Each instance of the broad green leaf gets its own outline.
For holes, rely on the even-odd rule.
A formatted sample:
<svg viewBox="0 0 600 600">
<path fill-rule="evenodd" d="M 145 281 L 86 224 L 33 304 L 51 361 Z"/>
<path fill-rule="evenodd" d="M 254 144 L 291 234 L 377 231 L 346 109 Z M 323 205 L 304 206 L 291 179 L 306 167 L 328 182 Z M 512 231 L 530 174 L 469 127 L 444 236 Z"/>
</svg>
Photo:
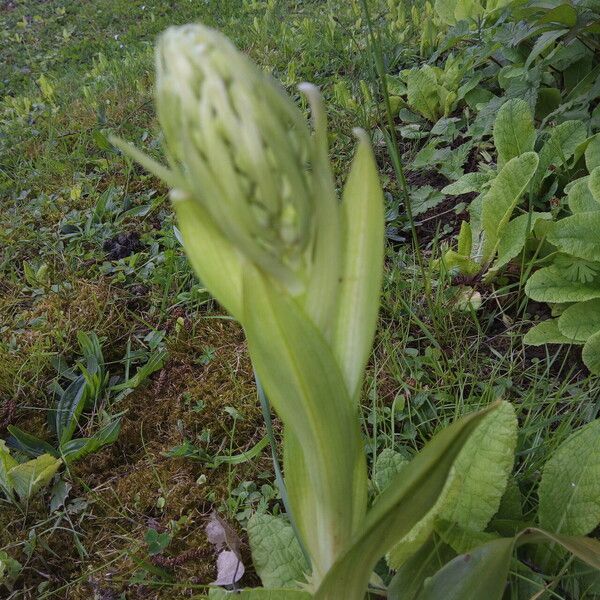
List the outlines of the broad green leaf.
<svg viewBox="0 0 600 600">
<path fill-rule="evenodd" d="M 496 270 L 506 265 L 519 254 L 525 245 L 528 236 L 533 229 L 538 220 L 552 220 L 552 213 L 546 213 L 534 212 L 531 214 L 526 214 L 520 215 L 508 223 L 499 242 L 498 249 L 498 256 L 493 265 L 492 269 Z"/>
<path fill-rule="evenodd" d="M 341 208 L 342 224 L 342 236 L 344 245 L 340 292 L 336 311 L 333 341 L 334 352 L 343 371 L 350 397 L 357 399 L 365 367 L 371 352 L 378 314 L 383 268 L 384 244 L 384 218 L 383 195 L 371 144 L 363 131 L 359 136 L 359 144 L 343 194 Z"/>
<path fill-rule="evenodd" d="M 600 167 L 595 167 L 591 172 L 588 179 L 588 186 L 590 191 L 596 202 L 600 203 Z"/>
<path fill-rule="evenodd" d="M 8 478 L 13 488 L 21 500 L 25 500 L 50 483 L 50 481 L 62 463 L 62 460 L 54 457 L 48 454 L 43 455 L 12 467 L 8 473 Z"/>
<path fill-rule="evenodd" d="M 586 148 L 585 153 L 585 159 L 587 170 L 591 173 L 595 168 L 600 167 L 600 135 L 596 133 L 590 140 Z"/>
<path fill-rule="evenodd" d="M 573 342 L 573 340 L 564 336 L 560 331 L 558 325 L 558 319 L 548 319 L 530 328 L 525 335 L 523 339 L 523 344 L 534 346 L 539 346 L 547 344 L 561 344 L 565 343 L 569 344 Z"/>
<path fill-rule="evenodd" d="M 373 468 L 373 483 L 378 493 L 383 492 L 389 485 L 395 476 L 408 464 L 408 460 L 400 453 L 389 448 L 386 448 L 380 452 L 375 461 Z"/>
<path fill-rule="evenodd" d="M 418 596 L 418 600 L 481 600 L 501 600 L 503 595 L 515 545 L 515 538 L 501 538 L 489 542 L 467 554 L 459 555 L 439 571 L 425 583 L 422 593 Z"/>
<path fill-rule="evenodd" d="M 565 164 L 574 154 L 578 146 L 584 142 L 587 138 L 587 131 L 585 125 L 580 121 L 566 121 L 553 128 L 548 138 L 544 144 L 539 154 L 539 165 L 532 181 L 531 187 L 534 192 L 539 191 L 543 181 L 551 172 L 551 168 L 557 168 Z"/>
<path fill-rule="evenodd" d="M 60 398 L 56 407 L 52 413 L 53 427 L 60 444 L 64 444 L 70 440 L 77 426 L 79 417 L 85 406 L 87 398 L 87 382 L 83 375 L 72 381 Z"/>
<path fill-rule="evenodd" d="M 9 443 L 21 451 L 31 456 L 35 457 L 46 453 L 57 456 L 58 454 L 55 448 L 45 441 L 22 430 L 18 426 L 9 425 L 7 428 L 12 436 L 12 440 L 9 440 Z"/>
<path fill-rule="evenodd" d="M 539 19 L 539 23 L 556 23 L 561 24 L 568 28 L 571 28 L 575 26 L 577 21 L 577 11 L 571 4 L 563 3 L 549 10 Z"/>
<path fill-rule="evenodd" d="M 363 527 L 353 539 L 352 543 L 338 559 L 315 594 L 315 600 L 332 600 L 342 598 L 346 600 L 362 600 L 371 573 L 378 559 L 410 532 L 431 510 L 446 487 L 455 459 L 470 436 L 486 415 L 498 408 L 498 404 L 493 404 L 486 410 L 466 416 L 437 434 L 412 460 L 378 498 L 368 513 Z"/>
<path fill-rule="evenodd" d="M 238 252 L 214 226 L 206 211 L 196 202 L 189 198 L 177 198 L 173 200 L 173 205 L 177 218 L 179 229 L 183 237 L 185 250 L 191 265 L 202 282 L 211 292 L 217 300 L 236 320 L 240 321 L 242 312 L 242 266 Z"/>
<path fill-rule="evenodd" d="M 547 240 L 564 252 L 579 258 L 591 261 L 600 261 L 600 235 L 597 234 L 600 230 L 600 211 L 580 213 L 567 217 L 554 223 L 547 236 Z"/>
<path fill-rule="evenodd" d="M 600 297 L 600 281 L 594 281 L 584 282 L 567 280 L 555 266 L 549 266 L 536 271 L 528 280 L 525 287 L 526 294 L 535 301 L 553 303 L 578 302 Z"/>
<path fill-rule="evenodd" d="M 106 425 L 90 438 L 79 438 L 70 440 L 65 444 L 60 446 L 60 450 L 62 458 L 67 464 L 80 459 L 104 446 L 115 442 L 119 435 L 121 424 L 121 419 L 117 418 Z"/>
<path fill-rule="evenodd" d="M 600 543 L 594 539 L 553 534 L 536 528 L 530 528 L 511 538 L 500 538 L 487 543 L 466 554 L 456 557 L 426 582 L 422 593 L 418 596 L 418 600 L 482 600 L 501 600 L 505 590 L 505 584 L 510 568 L 515 547 L 525 544 L 554 542 L 558 544 L 591 566 L 600 569 Z"/>
<path fill-rule="evenodd" d="M 482 531 L 497 511 L 513 466 L 518 427 L 514 408 L 510 403 L 502 402 L 499 408 L 486 416 L 465 444 L 454 464 L 455 473 L 450 492 L 439 512 L 439 518 L 457 524 L 462 528 L 475 531 Z"/>
<path fill-rule="evenodd" d="M 469 173 L 464 174 L 460 179 L 444 187 L 441 191 L 443 194 L 452 195 L 460 195 L 475 192 L 480 192 L 482 188 L 493 179 L 496 175 L 495 171 L 490 170 L 488 171 Z"/>
<path fill-rule="evenodd" d="M 4 492 L 8 498 L 12 498 L 12 485 L 8 478 L 8 471 L 19 463 L 11 456 L 4 440 L 0 440 L 0 491 Z"/>
<path fill-rule="evenodd" d="M 568 206 L 573 214 L 600 210 L 600 203 L 596 201 L 588 185 L 589 177 L 583 177 L 575 182 L 568 191 L 567 200 Z"/>
<path fill-rule="evenodd" d="M 304 600 L 311 600 L 312 597 L 310 593 L 298 590 L 278 589 L 268 589 L 256 588 L 239 591 L 229 592 L 220 588 L 212 588 L 208 594 L 208 598 L 212 600 Z"/>
<path fill-rule="evenodd" d="M 504 103 L 498 112 L 494 125 L 493 132 L 494 143 L 498 154 L 498 166 L 499 170 L 510 160 L 534 149 L 536 135 L 532 115 L 528 103 L 518 97 Z"/>
<path fill-rule="evenodd" d="M 323 336 L 296 302 L 269 285 L 262 274 L 249 264 L 244 270 L 244 321 L 251 358 L 267 396 L 284 424 L 302 444 L 303 461 L 287 461 L 286 480 L 297 481 L 289 472 L 298 469 L 308 474 L 310 487 L 288 485 L 288 493 L 296 523 L 306 539 L 302 540 L 317 568 L 326 571 L 341 547 L 348 543 L 356 522 L 362 518 L 366 509 L 367 474 L 356 404 L 350 398 L 337 361 Z M 298 506 L 303 507 L 302 514 L 298 514 Z M 313 509 L 305 511 L 310 503 Z M 305 482 L 304 475 L 298 481 Z"/>
<path fill-rule="evenodd" d="M 514 210 L 537 168 L 538 162 L 537 153 L 529 152 L 509 160 L 493 181 L 488 192 L 483 196 L 482 207 L 482 227 L 485 235 L 482 260 L 485 263 L 492 259 L 498 247 L 499 242 Z"/>
<path fill-rule="evenodd" d="M 388 600 L 415 600 L 421 590 L 426 579 L 433 575 L 456 555 L 450 548 L 435 538 L 433 535 L 429 540 L 411 557 L 400 567 L 388 586 Z"/>
<path fill-rule="evenodd" d="M 299 582 L 304 582 L 308 567 L 300 546 L 291 525 L 281 517 L 256 513 L 249 520 L 247 529 L 254 567 L 261 579 L 263 585 L 267 588 L 297 588 Z"/>
<path fill-rule="evenodd" d="M 456 5 L 459 0 L 435 0 L 435 10 L 440 19 L 448 25 L 454 25 L 456 22 L 455 14 Z"/>
<path fill-rule="evenodd" d="M 525 68 L 529 68 L 532 62 L 546 50 L 551 46 L 561 37 L 568 33 L 568 29 L 560 29 L 558 30 L 552 30 L 542 33 L 537 39 L 525 63 Z"/>
<path fill-rule="evenodd" d="M 584 363 L 590 371 L 592 373 L 596 375 L 600 374 L 600 330 L 590 337 L 586 342 L 582 350 L 582 358 Z"/>
<path fill-rule="evenodd" d="M 584 535 L 590 533 L 600 522 L 600 418 L 577 430 L 563 442 L 544 465 L 538 493 L 539 497 L 539 506 L 538 515 L 540 526 L 553 532 L 569 535 Z"/>
<path fill-rule="evenodd" d="M 563 312 L 558 320 L 558 326 L 560 331 L 564 336 L 573 340 L 584 342 L 597 332 L 600 331 L 600 298 L 590 300 L 574 304 L 570 306 Z"/>
<path fill-rule="evenodd" d="M 434 123 L 443 115 L 443 108 L 440 96 L 440 88 L 432 66 L 425 65 L 419 69 L 411 69 L 406 73 L 407 96 L 408 103 L 412 109 L 422 114 L 425 118 Z"/>
</svg>

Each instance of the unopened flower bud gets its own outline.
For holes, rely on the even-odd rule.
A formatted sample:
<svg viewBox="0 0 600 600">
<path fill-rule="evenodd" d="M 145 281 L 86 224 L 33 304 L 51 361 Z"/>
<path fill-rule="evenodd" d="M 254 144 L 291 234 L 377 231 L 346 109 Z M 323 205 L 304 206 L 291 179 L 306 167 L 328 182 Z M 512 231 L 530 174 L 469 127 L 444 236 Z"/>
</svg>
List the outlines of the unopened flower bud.
<svg viewBox="0 0 600 600">
<path fill-rule="evenodd" d="M 270 77 L 258 69 L 220 33 L 200 25 L 188 25 L 169 29 L 161 36 L 157 51 L 157 105 L 159 118 L 164 134 L 169 162 L 185 188 L 184 192 L 200 203 L 227 239 L 252 261 L 290 288 L 301 286 L 305 278 L 304 265 L 314 234 L 314 207 L 315 187 L 311 170 L 312 140 L 308 126 L 299 110 Z"/>
</svg>

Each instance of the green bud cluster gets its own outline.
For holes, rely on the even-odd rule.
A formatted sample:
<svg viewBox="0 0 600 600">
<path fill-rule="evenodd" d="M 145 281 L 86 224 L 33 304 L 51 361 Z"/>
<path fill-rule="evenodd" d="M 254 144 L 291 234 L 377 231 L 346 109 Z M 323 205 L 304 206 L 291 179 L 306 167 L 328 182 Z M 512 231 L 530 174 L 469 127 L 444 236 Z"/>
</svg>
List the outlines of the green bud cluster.
<svg viewBox="0 0 600 600">
<path fill-rule="evenodd" d="M 313 140 L 305 120 L 300 112 L 273 80 L 255 66 L 218 32 L 199 25 L 170 28 L 161 36 L 156 55 L 157 79 L 157 111 L 164 134 L 168 159 L 183 188 L 174 197 L 182 193 L 200 203 L 215 225 L 232 244 L 265 271 L 291 289 L 302 290 L 307 277 L 306 265 L 314 236 L 314 209 L 315 185 L 311 167 Z"/>
</svg>

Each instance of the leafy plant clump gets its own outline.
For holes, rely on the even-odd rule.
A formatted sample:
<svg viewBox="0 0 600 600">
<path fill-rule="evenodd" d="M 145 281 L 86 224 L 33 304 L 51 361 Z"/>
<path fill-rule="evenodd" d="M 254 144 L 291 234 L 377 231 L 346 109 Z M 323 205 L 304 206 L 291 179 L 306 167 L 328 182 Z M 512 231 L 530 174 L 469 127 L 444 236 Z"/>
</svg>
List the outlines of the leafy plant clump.
<svg viewBox="0 0 600 600">
<path fill-rule="evenodd" d="M 369 504 L 367 468 L 357 406 L 364 371 L 374 335 L 383 262 L 383 217 L 382 194 L 373 157 L 365 132 L 358 132 L 359 146 L 339 206 L 333 189 L 328 154 L 325 114 L 317 88 L 302 85 L 313 112 L 313 133 L 293 103 L 220 34 L 202 26 L 188 26 L 163 33 L 157 52 L 157 107 L 165 136 L 169 168 L 160 165 L 125 142 L 115 139 L 115 144 L 169 184 L 186 251 L 203 282 L 243 325 L 257 376 L 285 426 L 282 494 L 290 524 L 264 515 L 250 519 L 249 530 L 254 558 L 265 588 L 241 592 L 243 598 L 363 599 L 367 589 L 388 589 L 388 597 L 399 597 L 394 584 L 373 577 L 375 566 L 385 554 L 391 567 L 398 568 L 428 541 L 440 516 L 482 532 L 498 509 L 512 465 L 517 425 L 512 406 L 501 402 L 463 418 L 439 433 L 407 464 L 393 454 L 385 457 L 375 484 L 381 493 Z M 490 573 L 489 562 L 499 566 L 485 582 L 486 595 L 501 597 L 516 544 L 556 542 L 596 568 L 600 566 L 600 545 L 591 539 L 568 538 L 538 529 L 502 538 L 478 536 L 475 553 L 483 556 L 466 567 L 463 559 L 436 566 L 423 591 L 433 598 L 481 589 L 481 572 Z M 518 181 L 510 196 L 517 196 L 538 167 L 536 153 L 526 152 L 515 170 Z M 497 239 L 486 240 L 488 256 L 495 254 Z M 214 589 L 209 596 L 219 598 L 227 593 Z"/>
</svg>

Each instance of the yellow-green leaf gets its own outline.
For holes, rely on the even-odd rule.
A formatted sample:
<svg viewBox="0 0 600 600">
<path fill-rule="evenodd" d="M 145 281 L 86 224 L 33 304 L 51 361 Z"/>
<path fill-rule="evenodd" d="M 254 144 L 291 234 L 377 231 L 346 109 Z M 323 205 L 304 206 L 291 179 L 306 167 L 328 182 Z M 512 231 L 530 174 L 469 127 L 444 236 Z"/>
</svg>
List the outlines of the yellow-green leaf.
<svg viewBox="0 0 600 600">
<path fill-rule="evenodd" d="M 538 513 L 540 526 L 553 532 L 569 535 L 585 535 L 595 529 L 600 522 L 600 418 L 572 433 L 552 455 L 544 466 L 539 488 L 539 508 Z"/>
<path fill-rule="evenodd" d="M 341 283 L 333 337 L 334 352 L 343 371 L 350 397 L 356 399 L 366 364 L 371 352 L 379 307 L 384 255 L 384 221 L 383 196 L 376 165 L 369 141 L 365 132 L 359 134 L 359 144 L 343 194 L 341 209 L 344 245 Z"/>
<path fill-rule="evenodd" d="M 50 483 L 50 481 L 63 461 L 48 454 L 44 454 L 36 458 L 12 467 L 8 473 L 8 479 L 18 496 L 23 500 L 31 497 L 38 491 Z"/>
<path fill-rule="evenodd" d="M 573 340 L 584 342 L 597 332 L 600 331 L 600 298 L 590 300 L 574 304 L 570 306 L 563 312 L 558 320 L 558 327 L 560 331 L 564 336 Z"/>
<path fill-rule="evenodd" d="M 482 254 L 482 262 L 487 262 L 493 258 L 497 250 L 499 242 L 515 208 L 526 189 L 538 165 L 538 155 L 533 152 L 528 152 L 508 161 L 491 184 L 490 188 L 483 198 L 482 203 L 482 226 L 485 237 Z"/>
<path fill-rule="evenodd" d="M 510 160 L 534 149 L 536 135 L 532 115 L 528 103 L 518 97 L 504 103 L 498 112 L 494 125 L 493 132 L 494 141 L 498 156 L 498 169 Z"/>
</svg>

